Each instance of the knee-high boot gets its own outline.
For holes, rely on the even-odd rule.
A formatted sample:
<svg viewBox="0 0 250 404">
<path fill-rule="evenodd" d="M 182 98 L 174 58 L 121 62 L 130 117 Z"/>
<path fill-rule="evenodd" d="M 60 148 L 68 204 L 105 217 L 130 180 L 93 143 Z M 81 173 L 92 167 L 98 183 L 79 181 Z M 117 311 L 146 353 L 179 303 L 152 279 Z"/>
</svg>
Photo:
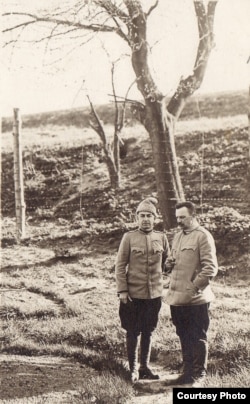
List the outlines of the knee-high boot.
<svg viewBox="0 0 250 404">
<path fill-rule="evenodd" d="M 141 352 L 140 359 L 139 378 L 142 379 L 149 379 L 154 380 L 159 379 L 159 376 L 152 373 L 148 366 L 150 361 L 151 349 L 151 334 L 148 334 L 142 333 L 141 338 Z"/>
<path fill-rule="evenodd" d="M 206 376 L 207 371 L 208 349 L 208 344 L 206 340 L 199 339 L 193 348 L 193 373 L 194 377 Z"/>
<path fill-rule="evenodd" d="M 131 380 L 132 382 L 136 382 L 139 378 L 138 369 L 137 370 L 138 350 L 138 337 L 132 334 L 128 334 L 126 338 L 127 350 L 127 354 L 130 372 Z"/>
<path fill-rule="evenodd" d="M 194 382 L 193 387 L 201 387 L 203 383 L 207 373 L 208 348 L 208 344 L 206 340 L 199 339 L 196 343 L 193 348 L 193 376 Z"/>
<path fill-rule="evenodd" d="M 193 382 L 192 375 L 192 364 L 193 360 L 192 356 L 192 352 L 189 341 L 185 338 L 180 337 L 180 341 L 182 354 L 182 358 L 183 362 L 181 372 L 177 379 L 173 380 L 174 384 L 189 384 Z"/>
<path fill-rule="evenodd" d="M 190 379 L 192 375 L 192 365 L 193 361 L 192 354 L 192 347 L 190 347 L 190 342 L 183 338 L 180 339 L 181 346 L 183 363 L 182 370 L 183 375 L 184 375 L 188 378 L 186 379 Z"/>
</svg>

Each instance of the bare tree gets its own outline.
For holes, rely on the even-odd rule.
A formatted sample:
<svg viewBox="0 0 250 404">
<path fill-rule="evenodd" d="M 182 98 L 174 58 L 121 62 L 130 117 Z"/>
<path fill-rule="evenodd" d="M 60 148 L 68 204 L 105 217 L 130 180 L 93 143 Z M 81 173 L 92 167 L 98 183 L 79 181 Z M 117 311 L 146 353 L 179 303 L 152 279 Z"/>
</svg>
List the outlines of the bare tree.
<svg viewBox="0 0 250 404">
<path fill-rule="evenodd" d="M 104 161 L 107 166 L 109 174 L 111 188 L 118 189 L 120 185 L 120 160 L 121 156 L 125 158 L 126 150 L 127 146 L 125 141 L 122 137 L 122 132 L 124 125 L 126 108 L 127 98 L 130 90 L 134 82 L 129 86 L 123 101 L 119 102 L 116 92 L 114 75 L 115 71 L 115 65 L 119 60 L 119 58 L 116 62 L 112 62 L 111 67 L 112 96 L 114 101 L 114 125 L 113 123 L 114 130 L 112 143 L 106 133 L 105 128 L 101 120 L 93 103 L 88 94 L 87 96 L 90 106 L 91 110 L 90 115 L 90 125 L 95 131 L 99 136 L 101 140 L 104 153 Z"/>
<path fill-rule="evenodd" d="M 51 40 L 52 37 L 84 31 L 89 34 L 98 33 L 109 33 L 114 32 L 130 47 L 131 62 L 136 78 L 137 86 L 143 97 L 144 103 L 133 104 L 134 113 L 147 130 L 151 140 L 158 196 L 161 211 L 165 227 L 168 228 L 174 225 L 174 211 L 176 202 L 185 198 L 178 168 L 174 136 L 174 124 L 179 117 L 188 98 L 200 87 L 203 80 L 209 58 L 213 45 L 213 29 L 216 4 L 218 0 L 210 0 L 206 6 L 204 0 L 193 0 L 194 10 L 197 19 L 199 41 L 192 74 L 185 78 L 181 79 L 173 96 L 168 103 L 165 96 L 159 89 L 154 81 L 149 62 L 149 45 L 147 39 L 147 27 L 150 16 L 158 5 L 158 0 L 146 11 L 143 9 L 142 0 L 83 0 L 63 11 L 59 7 L 55 14 L 51 15 L 39 13 L 39 15 L 28 13 L 17 13 L 10 11 L 3 15 L 7 16 L 25 18 L 25 20 L 6 29 L 5 33 L 15 30 L 22 30 L 30 25 L 42 22 L 51 25 L 51 32 L 39 40 Z M 9 41 L 15 44 L 17 39 Z"/>
</svg>

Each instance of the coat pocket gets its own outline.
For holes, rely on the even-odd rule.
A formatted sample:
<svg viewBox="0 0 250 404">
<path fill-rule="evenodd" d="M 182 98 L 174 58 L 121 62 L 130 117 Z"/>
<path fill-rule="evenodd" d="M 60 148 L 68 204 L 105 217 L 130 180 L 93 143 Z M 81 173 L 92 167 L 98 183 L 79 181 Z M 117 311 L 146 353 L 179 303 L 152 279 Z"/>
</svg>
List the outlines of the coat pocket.
<svg viewBox="0 0 250 404">
<path fill-rule="evenodd" d="M 158 255 L 162 255 L 163 252 L 163 248 L 159 247 L 153 247 L 153 253 Z"/>
<path fill-rule="evenodd" d="M 143 248 L 136 247 L 132 247 L 131 250 L 132 254 L 137 255 L 141 255 L 145 254 L 145 249 Z"/>
<path fill-rule="evenodd" d="M 153 253 L 155 254 L 162 255 L 162 254 L 164 250 L 161 244 L 157 241 L 152 241 L 152 245 Z"/>
<path fill-rule="evenodd" d="M 194 244 L 189 244 L 181 247 L 181 251 L 187 250 L 188 251 L 194 252 L 196 250 L 197 246 Z"/>
<path fill-rule="evenodd" d="M 198 261 L 197 246 L 193 244 L 188 244 L 181 247 L 181 251 L 180 252 L 182 265 L 184 265 L 187 269 L 188 267 L 187 271 L 189 274 L 191 280 L 193 277 L 193 271 L 194 273 L 196 266 L 197 268 Z"/>
</svg>

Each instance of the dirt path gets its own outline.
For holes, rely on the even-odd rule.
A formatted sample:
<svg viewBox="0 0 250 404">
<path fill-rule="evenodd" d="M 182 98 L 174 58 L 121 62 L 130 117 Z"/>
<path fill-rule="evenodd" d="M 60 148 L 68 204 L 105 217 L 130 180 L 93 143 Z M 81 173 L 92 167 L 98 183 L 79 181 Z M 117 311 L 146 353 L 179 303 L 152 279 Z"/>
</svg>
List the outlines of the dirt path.
<svg viewBox="0 0 250 404">
<path fill-rule="evenodd" d="M 62 403 L 95 403 L 94 397 L 86 397 L 82 388 L 82 381 L 88 372 L 88 377 L 96 375 L 96 371 L 88 367 L 66 359 L 55 357 L 31 357 L 16 355 L 0 355 L 1 398 L 0 402 L 8 404 L 36 404 L 45 403 L 49 404 Z M 160 381 L 139 381 L 135 387 L 137 394 L 128 404 L 168 404 L 172 403 L 172 388 L 166 385 L 169 380 L 175 376 L 159 371 Z M 158 371 L 155 367 L 154 371 Z"/>
<path fill-rule="evenodd" d="M 86 376 L 86 372 L 95 374 L 96 372 L 90 368 L 67 359 L 55 357 L 31 357 L 15 355 L 0 355 L 1 364 L 0 368 L 1 386 L 1 403 L 54 403 L 65 403 L 74 402 L 73 398 L 76 391 L 81 389 L 82 378 Z"/>
<path fill-rule="evenodd" d="M 160 380 L 156 381 L 139 381 L 135 387 L 138 393 L 136 397 L 131 400 L 129 404 L 172 404 L 172 387 L 168 386 L 170 380 L 177 376 L 174 376 L 157 370 L 157 372 L 160 376 Z"/>
</svg>

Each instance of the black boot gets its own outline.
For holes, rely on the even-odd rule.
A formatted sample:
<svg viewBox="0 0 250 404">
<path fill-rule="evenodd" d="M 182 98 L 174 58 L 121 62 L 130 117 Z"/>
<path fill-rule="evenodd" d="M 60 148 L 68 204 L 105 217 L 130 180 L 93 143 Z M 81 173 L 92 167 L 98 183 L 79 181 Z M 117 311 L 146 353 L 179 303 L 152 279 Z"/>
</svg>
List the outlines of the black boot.
<svg viewBox="0 0 250 404">
<path fill-rule="evenodd" d="M 182 366 L 181 373 L 177 378 L 172 381 L 173 384 L 190 384 L 193 382 L 192 373 L 192 350 L 191 350 L 189 342 L 184 339 L 185 338 L 180 338 L 181 347 L 182 353 L 182 358 L 183 362 Z"/>
<path fill-rule="evenodd" d="M 138 369 L 137 369 L 138 343 L 138 337 L 133 335 L 129 334 L 126 339 L 127 347 L 127 354 L 129 365 L 131 381 L 134 383 L 134 382 L 138 381 L 139 377 Z"/>
<path fill-rule="evenodd" d="M 193 383 L 192 387 L 202 387 L 204 384 L 207 373 L 208 348 L 208 344 L 206 340 L 199 340 L 196 344 L 193 349 Z"/>
<path fill-rule="evenodd" d="M 141 355 L 140 359 L 139 378 L 142 379 L 159 380 L 159 375 L 154 375 L 148 366 L 150 360 L 151 348 L 151 334 L 146 334 L 142 333 L 141 338 Z"/>
</svg>

